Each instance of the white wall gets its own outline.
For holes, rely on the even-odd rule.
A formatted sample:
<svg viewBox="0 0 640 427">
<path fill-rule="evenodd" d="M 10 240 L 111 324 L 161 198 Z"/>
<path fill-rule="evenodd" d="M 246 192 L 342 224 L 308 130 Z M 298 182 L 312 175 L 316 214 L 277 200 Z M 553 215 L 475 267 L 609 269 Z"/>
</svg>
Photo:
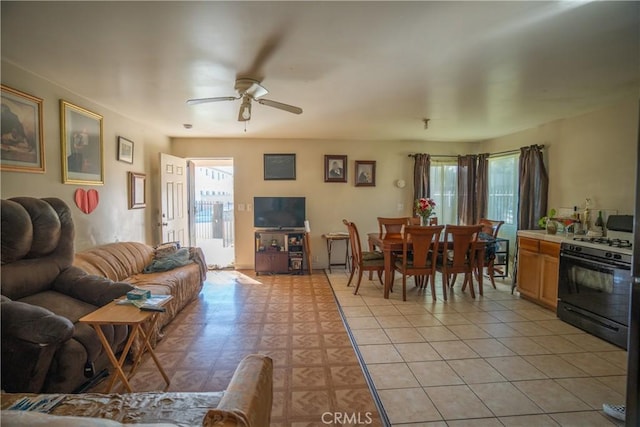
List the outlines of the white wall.
<svg viewBox="0 0 640 427">
<path fill-rule="evenodd" d="M 157 175 L 159 151 L 169 151 L 170 143 L 169 138 L 118 114 L 6 62 L 2 62 L 2 84 L 43 99 L 43 123 L 45 162 L 45 173 L 29 173 L 4 171 L 0 172 L 2 198 L 21 196 L 46 197 L 59 197 L 71 207 L 76 232 L 75 247 L 80 250 L 100 244 L 116 241 L 137 241 L 149 243 L 156 243 L 156 215 L 159 205 L 159 190 L 153 177 Z M 91 186 L 87 185 L 63 184 L 61 168 L 60 121 L 59 102 L 60 98 L 103 116 L 103 134 L 105 176 L 104 185 Z M 128 210 L 127 182 L 127 170 L 147 174 L 147 208 Z M 74 204 L 74 191 L 79 188 L 97 190 L 99 194 L 99 204 L 96 210 L 88 215 L 81 212 Z M 134 142 L 134 164 L 117 161 L 117 136 L 123 136 Z"/>
<path fill-rule="evenodd" d="M 639 113 L 639 101 L 636 97 L 594 112 L 571 118 L 554 121 L 535 128 L 482 143 L 482 149 L 491 153 L 536 144 L 545 144 L 545 159 L 549 176 L 549 188 L 548 207 L 553 208 L 577 206 L 583 210 L 586 197 L 592 200 L 594 210 L 603 209 L 614 209 L 623 214 L 633 214 L 636 191 L 634 187 L 637 164 L 637 156 Z"/>
</svg>

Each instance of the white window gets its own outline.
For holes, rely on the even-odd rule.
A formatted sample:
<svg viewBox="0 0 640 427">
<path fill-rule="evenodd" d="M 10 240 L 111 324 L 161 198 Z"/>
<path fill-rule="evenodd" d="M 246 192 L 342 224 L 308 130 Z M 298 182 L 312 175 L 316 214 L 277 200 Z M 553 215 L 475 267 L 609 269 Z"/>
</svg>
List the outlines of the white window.
<svg viewBox="0 0 640 427">
<path fill-rule="evenodd" d="M 438 223 L 442 225 L 451 224 L 457 224 L 457 162 L 432 162 L 430 169 L 430 196 L 436 203 L 436 207 L 435 211 L 438 218 Z"/>
<path fill-rule="evenodd" d="M 505 225 L 516 225 L 517 219 L 518 193 L 518 168 L 519 154 L 489 158 L 488 175 L 488 210 L 487 217 L 493 220 L 500 220 L 505 221 Z"/>
</svg>

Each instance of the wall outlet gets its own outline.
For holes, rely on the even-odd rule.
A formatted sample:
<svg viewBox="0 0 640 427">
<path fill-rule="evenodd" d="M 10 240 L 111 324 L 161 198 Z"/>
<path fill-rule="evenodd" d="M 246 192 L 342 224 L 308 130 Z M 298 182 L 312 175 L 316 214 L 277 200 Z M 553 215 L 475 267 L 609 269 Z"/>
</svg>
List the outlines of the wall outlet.
<svg viewBox="0 0 640 427">
<path fill-rule="evenodd" d="M 237 206 L 238 211 L 245 211 L 245 204 L 241 203 L 240 202 Z"/>
<path fill-rule="evenodd" d="M 247 209 L 245 210 L 250 211 L 252 210 L 252 204 L 247 204 L 246 207 Z"/>
<path fill-rule="evenodd" d="M 319 259 L 317 255 L 315 256 L 313 256 L 313 262 L 319 262 Z"/>
</svg>

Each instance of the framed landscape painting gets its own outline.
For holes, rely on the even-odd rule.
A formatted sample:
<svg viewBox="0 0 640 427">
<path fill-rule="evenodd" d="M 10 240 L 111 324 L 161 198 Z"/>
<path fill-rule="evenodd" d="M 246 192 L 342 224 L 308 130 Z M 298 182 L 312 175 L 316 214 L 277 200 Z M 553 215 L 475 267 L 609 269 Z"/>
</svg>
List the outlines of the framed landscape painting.
<svg viewBox="0 0 640 427">
<path fill-rule="evenodd" d="M 103 117 L 97 114 L 63 100 L 60 101 L 61 121 L 62 163 L 63 183 L 93 185 L 104 185 L 103 132 Z"/>
<path fill-rule="evenodd" d="M 42 113 L 43 100 L 1 84 L 1 106 L 2 110 L 0 170 L 20 172 L 41 173 L 45 172 L 45 155 L 44 151 Z"/>
<path fill-rule="evenodd" d="M 132 164 L 133 162 L 134 146 L 133 142 L 123 137 L 118 137 L 118 160 L 127 163 Z"/>
</svg>

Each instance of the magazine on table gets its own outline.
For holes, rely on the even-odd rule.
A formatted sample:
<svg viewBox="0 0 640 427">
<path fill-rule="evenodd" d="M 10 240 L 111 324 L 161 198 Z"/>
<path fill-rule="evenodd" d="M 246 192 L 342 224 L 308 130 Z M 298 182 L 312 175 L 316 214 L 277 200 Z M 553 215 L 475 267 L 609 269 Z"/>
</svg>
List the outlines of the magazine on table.
<svg viewBox="0 0 640 427">
<path fill-rule="evenodd" d="M 151 295 L 150 297 L 136 300 L 125 299 L 117 300 L 116 304 L 121 305 L 133 305 L 144 311 L 154 311 L 165 312 L 166 308 L 162 305 L 172 296 L 168 295 Z"/>
<path fill-rule="evenodd" d="M 67 396 L 64 394 L 40 394 L 38 395 L 25 397 L 17 401 L 7 409 L 10 410 L 33 411 L 45 413 L 49 412 L 63 400 Z"/>
</svg>

